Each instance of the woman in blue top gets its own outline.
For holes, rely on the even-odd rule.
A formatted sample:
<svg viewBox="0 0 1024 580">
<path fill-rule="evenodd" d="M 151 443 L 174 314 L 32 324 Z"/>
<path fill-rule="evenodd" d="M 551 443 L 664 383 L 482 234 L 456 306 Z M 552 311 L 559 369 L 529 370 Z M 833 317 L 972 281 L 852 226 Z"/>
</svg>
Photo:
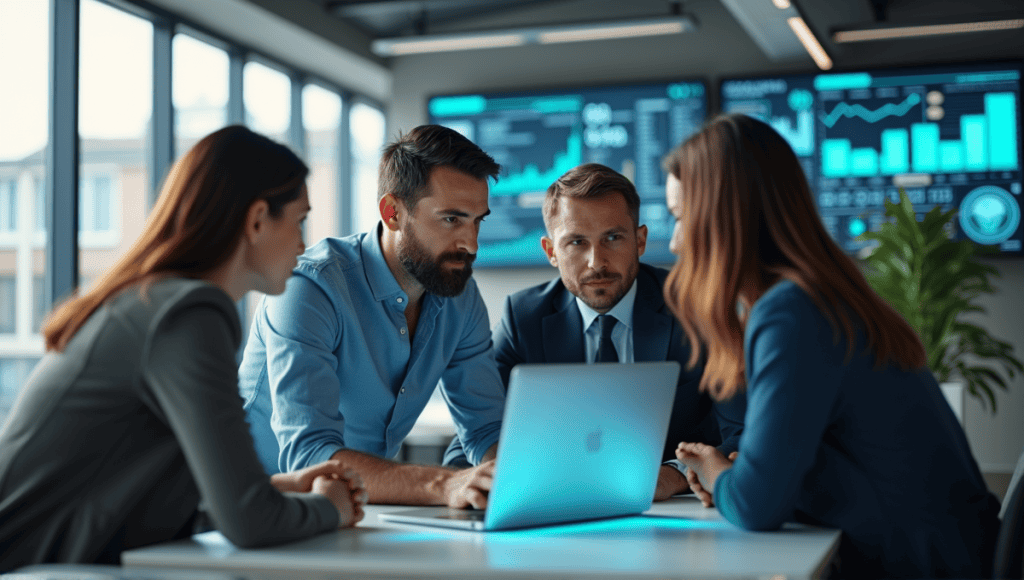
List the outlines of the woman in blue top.
<svg viewBox="0 0 1024 580">
<path fill-rule="evenodd" d="M 785 140 L 764 123 L 740 114 L 716 117 L 667 157 L 667 203 L 677 221 L 670 248 L 679 258 L 666 284 L 665 295 L 693 344 L 705 344 L 706 364 L 701 386 L 720 400 L 746 390 L 747 411 L 737 459 L 730 461 L 711 446 L 682 442 L 676 456 L 690 468 L 691 486 L 708 506 L 713 501 L 727 520 L 748 530 L 775 530 L 788 520 L 842 529 L 837 572 L 846 577 L 989 577 L 998 519 L 998 501 L 988 492 L 963 432 L 926 364 L 923 343 L 904 319 L 872 290 L 852 259 L 839 248 L 820 222 L 802 166 Z"/>
</svg>

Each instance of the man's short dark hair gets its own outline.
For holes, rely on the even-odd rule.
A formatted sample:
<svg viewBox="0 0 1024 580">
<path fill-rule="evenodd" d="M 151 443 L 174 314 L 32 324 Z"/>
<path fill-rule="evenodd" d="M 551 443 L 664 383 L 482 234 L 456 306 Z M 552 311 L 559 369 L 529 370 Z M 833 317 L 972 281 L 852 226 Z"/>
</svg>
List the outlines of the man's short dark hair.
<svg viewBox="0 0 1024 580">
<path fill-rule="evenodd" d="M 558 214 L 558 200 L 562 197 L 581 199 L 598 199 L 609 195 L 618 194 L 624 197 L 630 216 L 633 220 L 635 226 L 639 227 L 639 216 L 640 198 L 633 183 L 626 177 L 605 165 L 594 163 L 586 163 L 578 166 L 566 172 L 548 188 L 543 207 L 543 217 L 547 231 L 551 233 L 551 222 Z"/>
<path fill-rule="evenodd" d="M 433 169 L 440 166 L 446 166 L 478 179 L 497 178 L 501 168 L 494 159 L 467 138 L 452 129 L 438 125 L 421 125 L 403 135 L 384 149 L 379 168 L 378 200 L 390 193 L 400 200 L 411 210 L 421 198 L 427 195 L 426 187 Z"/>
</svg>

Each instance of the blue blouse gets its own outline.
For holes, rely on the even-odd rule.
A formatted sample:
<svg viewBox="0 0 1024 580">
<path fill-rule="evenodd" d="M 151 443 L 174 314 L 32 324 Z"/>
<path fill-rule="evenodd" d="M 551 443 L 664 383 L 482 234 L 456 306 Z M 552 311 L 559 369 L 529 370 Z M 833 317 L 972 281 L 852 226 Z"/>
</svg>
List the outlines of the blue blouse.
<svg viewBox="0 0 1024 580">
<path fill-rule="evenodd" d="M 747 410 L 738 459 L 716 482 L 713 496 L 721 513 L 731 522 L 749 530 L 776 530 L 786 521 L 799 521 L 843 530 L 838 562 L 842 574 L 849 577 L 988 577 L 998 525 L 998 500 L 988 492 L 962 429 L 929 370 L 904 371 L 891 365 L 878 369 L 861 333 L 852 361 L 846 362 L 848 340 L 840 333 L 837 341 L 834 328 L 804 290 L 788 280 L 777 284 L 753 305 L 745 331 Z"/>
</svg>

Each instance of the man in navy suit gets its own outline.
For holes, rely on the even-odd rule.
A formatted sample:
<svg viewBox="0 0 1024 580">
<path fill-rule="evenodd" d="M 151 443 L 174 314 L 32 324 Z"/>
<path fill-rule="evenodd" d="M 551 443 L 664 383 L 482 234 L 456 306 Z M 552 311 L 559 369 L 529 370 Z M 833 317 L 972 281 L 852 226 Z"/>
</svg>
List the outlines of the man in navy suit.
<svg viewBox="0 0 1024 580">
<path fill-rule="evenodd" d="M 606 166 L 592 163 L 578 166 L 565 174 L 547 189 L 543 215 L 548 234 L 540 242 L 551 264 L 559 270 L 560 277 L 548 283 L 523 290 L 508 297 L 501 322 L 493 331 L 495 355 L 506 390 L 511 369 L 519 363 L 631 362 L 675 360 L 682 366 L 655 496 L 656 501 L 689 490 L 682 468 L 675 460 L 674 450 L 680 441 L 699 441 L 718 446 L 726 455 L 736 450 L 742 426 L 744 406 L 742 399 L 718 405 L 698 389 L 703 365 L 686 370 L 692 352 L 683 330 L 664 302 L 662 288 L 668 272 L 639 262 L 646 248 L 647 226 L 639 224 L 640 199 L 632 182 Z M 445 454 L 445 465 L 467 465 L 457 436 Z"/>
</svg>

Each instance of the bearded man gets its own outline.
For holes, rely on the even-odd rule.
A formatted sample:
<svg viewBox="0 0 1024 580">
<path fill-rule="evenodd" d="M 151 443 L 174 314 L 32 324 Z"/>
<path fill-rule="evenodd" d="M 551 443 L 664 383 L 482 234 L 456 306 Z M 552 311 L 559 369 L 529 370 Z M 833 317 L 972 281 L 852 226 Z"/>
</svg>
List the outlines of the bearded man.
<svg viewBox="0 0 1024 580">
<path fill-rule="evenodd" d="M 457 132 L 441 126 L 427 125 L 416 128 L 387 146 L 380 162 L 378 199 L 381 221 L 374 231 L 321 241 L 302 254 L 283 295 L 264 298 L 257 308 L 239 371 L 240 389 L 258 454 L 269 474 L 292 471 L 330 459 L 339 459 L 361 474 L 371 502 L 484 508 L 490 486 L 504 402 L 504 390 L 492 352 L 490 326 L 485 305 L 471 276 L 480 224 L 488 212 L 488 178 L 496 178 L 501 168 L 490 156 Z M 392 460 L 440 381 L 471 467 L 460 470 L 398 463 Z"/>
</svg>

